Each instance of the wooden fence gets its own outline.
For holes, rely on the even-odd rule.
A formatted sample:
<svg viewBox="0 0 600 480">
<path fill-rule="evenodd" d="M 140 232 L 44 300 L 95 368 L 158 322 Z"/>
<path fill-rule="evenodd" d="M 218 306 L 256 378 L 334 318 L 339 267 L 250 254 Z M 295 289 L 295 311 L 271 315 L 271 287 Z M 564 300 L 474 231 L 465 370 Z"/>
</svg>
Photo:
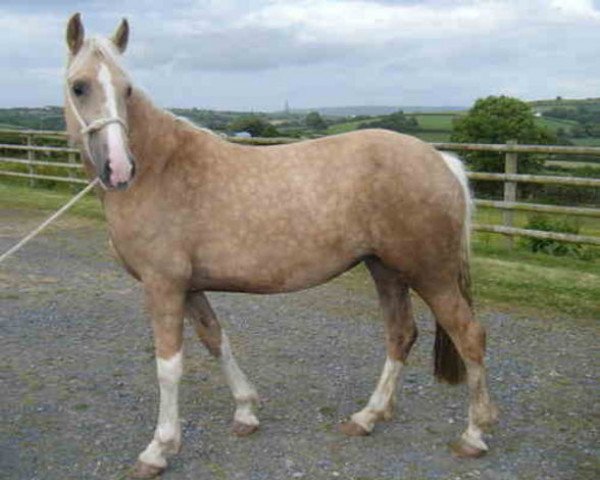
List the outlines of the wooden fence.
<svg viewBox="0 0 600 480">
<path fill-rule="evenodd" d="M 600 245 L 600 236 L 579 235 L 519 228 L 514 226 L 514 211 L 524 211 L 600 218 L 600 209 L 517 202 L 517 187 L 519 183 L 548 184 L 600 188 L 600 179 L 556 176 L 517 174 L 518 153 L 526 153 L 576 155 L 600 155 L 600 147 L 547 146 L 543 145 L 521 145 L 511 142 L 502 144 L 431 143 L 439 150 L 460 152 L 471 151 L 484 151 L 505 154 L 505 173 L 468 172 L 471 180 L 504 182 L 504 197 L 502 201 L 475 199 L 476 206 L 498 209 L 503 211 L 503 221 L 502 225 L 476 224 L 472 227 L 477 231 L 506 235 L 508 247 L 512 246 L 512 237 L 519 236 L 583 244 Z M 82 168 L 79 150 L 60 146 L 50 146 L 36 145 L 38 139 L 49 139 L 66 142 L 65 132 L 27 130 L 23 131 L 7 130 L 0 130 L 0 135 L 13 135 L 23 143 L 0 143 L 0 161 L 6 168 L 0 168 L 0 175 L 27 178 L 32 186 L 38 180 L 76 184 L 84 184 L 88 183 L 81 173 Z M 282 138 L 264 139 L 228 138 L 233 142 L 256 145 L 269 145 L 295 142 L 297 139 Z M 66 175 L 50 175 L 36 172 L 36 167 L 51 167 L 60 171 L 65 171 Z M 50 155 L 61 155 L 59 160 L 39 160 L 39 154 Z M 26 152 L 26 157 L 4 156 L 7 152 Z M 14 166 L 25 165 L 28 171 L 20 170 Z"/>
</svg>

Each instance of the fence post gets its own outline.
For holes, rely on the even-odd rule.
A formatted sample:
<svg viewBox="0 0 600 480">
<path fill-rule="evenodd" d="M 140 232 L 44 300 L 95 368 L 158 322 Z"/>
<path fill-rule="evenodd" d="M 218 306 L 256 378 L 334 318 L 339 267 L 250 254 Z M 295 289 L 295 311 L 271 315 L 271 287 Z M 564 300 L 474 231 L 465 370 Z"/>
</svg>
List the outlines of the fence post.
<svg viewBox="0 0 600 480">
<path fill-rule="evenodd" d="M 505 167 L 504 172 L 507 174 L 513 174 L 517 173 L 518 154 L 514 152 L 507 152 L 505 155 Z M 510 181 L 504 181 L 504 202 L 516 202 L 517 196 L 517 183 Z M 505 209 L 503 212 L 503 225 L 509 227 L 513 227 L 514 214 L 514 210 Z M 508 249 L 512 249 L 514 244 L 513 236 L 505 236 L 505 244 Z M 508 147 L 516 145 L 516 140 L 510 140 L 506 142 Z"/>
<path fill-rule="evenodd" d="M 28 161 L 32 161 L 35 160 L 35 152 L 31 150 L 27 150 L 27 157 Z M 29 133 L 26 137 L 28 146 L 33 146 L 33 135 Z M 29 164 L 27 165 L 29 174 L 31 175 L 35 174 L 35 170 L 33 164 Z M 29 182 L 30 187 L 34 187 L 35 185 L 35 179 L 31 178 Z"/>
<path fill-rule="evenodd" d="M 68 163 L 71 164 L 76 164 L 76 154 L 72 152 L 68 152 Z M 68 175 L 70 179 L 75 178 L 76 176 L 74 170 L 75 169 L 69 168 L 68 171 Z M 73 182 L 71 182 L 71 189 L 72 191 L 76 191 L 78 190 L 77 185 Z"/>
</svg>

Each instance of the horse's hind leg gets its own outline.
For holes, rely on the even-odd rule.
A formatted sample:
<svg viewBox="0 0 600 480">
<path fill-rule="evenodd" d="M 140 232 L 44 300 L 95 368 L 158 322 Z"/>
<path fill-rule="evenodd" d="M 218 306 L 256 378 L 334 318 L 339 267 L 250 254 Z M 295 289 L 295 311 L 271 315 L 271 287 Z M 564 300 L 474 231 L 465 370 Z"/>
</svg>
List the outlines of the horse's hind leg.
<svg viewBox="0 0 600 480">
<path fill-rule="evenodd" d="M 463 360 L 469 389 L 469 418 L 468 427 L 459 439 L 450 445 L 456 456 L 469 457 L 482 456 L 489 449 L 482 438 L 483 430 L 495 422 L 498 415 L 497 409 L 490 400 L 486 382 L 486 373 L 484 364 L 485 346 L 485 332 L 482 326 L 474 320 L 471 307 L 458 285 L 451 285 L 433 293 L 425 292 L 422 296 L 432 310 L 438 323 L 436 335 L 436 376 L 451 383 L 459 383 L 461 374 L 457 375 L 456 361 Z M 461 364 L 462 373 L 464 369 Z M 456 358 L 460 354 L 460 359 Z"/>
<path fill-rule="evenodd" d="M 417 330 L 414 320 L 408 286 L 397 272 L 385 266 L 377 259 L 369 259 L 367 264 L 376 285 L 385 322 L 387 357 L 382 373 L 376 388 L 365 407 L 360 411 L 351 416 L 351 420 L 341 425 L 342 432 L 350 436 L 366 435 L 372 431 L 377 421 L 390 419 L 394 412 L 396 386 L 399 374 L 417 337 Z"/>
<path fill-rule="evenodd" d="M 190 292 L 187 297 L 185 306 L 186 317 L 194 327 L 199 338 L 213 356 L 219 359 L 225 376 L 230 387 L 236 403 L 236 409 L 232 429 L 233 433 L 239 436 L 249 435 L 258 429 L 259 422 L 255 412 L 258 402 L 258 396 L 254 388 L 238 365 L 233 355 L 227 335 L 222 329 L 204 293 L 200 292 Z"/>
</svg>

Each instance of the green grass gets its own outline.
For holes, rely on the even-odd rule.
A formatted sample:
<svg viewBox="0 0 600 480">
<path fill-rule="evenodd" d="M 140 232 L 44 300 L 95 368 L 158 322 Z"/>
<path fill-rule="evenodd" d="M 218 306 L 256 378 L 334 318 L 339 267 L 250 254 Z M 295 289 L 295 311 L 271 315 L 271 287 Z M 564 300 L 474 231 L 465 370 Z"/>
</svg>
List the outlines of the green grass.
<svg viewBox="0 0 600 480">
<path fill-rule="evenodd" d="M 453 120 L 459 116 L 459 113 L 435 113 L 433 114 L 414 114 L 408 115 L 416 118 L 421 129 L 428 130 L 446 130 L 449 134 L 452 130 L 453 126 Z"/>
<path fill-rule="evenodd" d="M 551 130 L 555 131 L 559 128 L 569 131 L 574 126 L 578 125 L 577 121 L 562 119 L 551 118 L 545 117 L 539 117 L 535 119 L 537 125 L 545 127 Z"/>
<path fill-rule="evenodd" d="M 379 120 L 379 117 L 372 117 L 374 118 L 360 120 L 331 125 L 325 132 L 328 135 L 332 135 L 337 134 L 344 133 L 355 130 L 358 128 L 360 124 L 374 121 Z"/>
<path fill-rule="evenodd" d="M 472 266 L 475 304 L 486 309 L 500 310 L 547 316 L 561 316 L 594 319 L 600 318 L 600 265 L 597 261 L 585 261 L 569 257 L 555 257 L 543 254 L 536 254 L 516 248 L 509 252 L 503 247 L 483 245 L 476 241 L 474 247 Z"/>
<path fill-rule="evenodd" d="M 588 137 L 586 138 L 575 138 L 571 140 L 575 146 L 588 146 L 593 147 L 600 146 L 600 138 L 598 137 Z"/>
<path fill-rule="evenodd" d="M 567 219 L 577 224 L 580 228 L 579 234 L 583 235 L 600 236 L 600 218 L 578 217 L 567 217 L 564 215 L 551 215 L 556 219 Z M 502 224 L 503 212 L 497 209 L 481 207 L 477 207 L 475 216 L 474 223 L 489 224 Z M 514 226 L 523 228 L 527 223 L 530 216 L 534 215 L 534 212 L 515 211 L 513 216 L 514 222 Z M 497 235 L 480 233 L 482 234 L 477 234 L 482 241 L 491 242 L 490 238 L 502 238 Z"/>
<path fill-rule="evenodd" d="M 434 114 L 407 114 L 407 116 L 414 116 L 419 123 L 419 127 L 422 131 L 416 132 L 414 135 L 427 141 L 448 141 L 452 130 L 452 121 L 459 113 L 436 113 Z M 357 129 L 360 124 L 379 120 L 380 117 L 374 117 L 367 120 L 363 120 L 353 121 L 332 125 L 327 130 L 326 134 L 334 134 L 343 133 Z M 426 131 L 433 130 L 430 132 Z"/>
<path fill-rule="evenodd" d="M 446 132 L 434 132 L 420 131 L 413 134 L 413 135 L 419 138 L 424 141 L 429 142 L 450 142 L 450 132 L 444 133 Z"/>
<path fill-rule="evenodd" d="M 586 261 L 571 257 L 556 257 L 528 252 L 516 239 L 514 250 L 506 250 L 503 236 L 476 232 L 473 236 L 473 256 L 472 265 L 475 297 L 478 308 L 532 315 L 559 316 L 594 319 L 600 317 L 600 255 L 593 260 Z M 73 195 L 68 191 L 50 191 L 12 184 L 0 183 L 0 203 L 4 209 L 14 209 L 52 211 L 65 203 Z M 92 194 L 81 200 L 67 215 L 75 218 L 103 219 L 100 203 Z M 342 278 L 341 283 L 349 287 L 372 288 L 365 269 L 358 268 Z M 480 223 L 501 223 L 502 212 L 489 208 L 478 208 L 475 220 Z M 600 220 L 581 218 L 581 234 L 600 235 Z M 515 211 L 515 225 L 522 226 L 527 222 L 527 213 Z"/>
<path fill-rule="evenodd" d="M 73 195 L 74 193 L 67 189 L 51 190 L 40 188 L 31 188 L 18 184 L 22 182 L 8 183 L 1 182 L 0 185 L 0 205 L 5 209 L 20 209 L 45 211 L 50 212 L 56 210 L 66 203 Z M 94 194 L 89 194 L 72 207 L 67 215 L 73 215 L 98 220 L 103 220 L 104 216 L 101 207 L 100 202 Z"/>
</svg>

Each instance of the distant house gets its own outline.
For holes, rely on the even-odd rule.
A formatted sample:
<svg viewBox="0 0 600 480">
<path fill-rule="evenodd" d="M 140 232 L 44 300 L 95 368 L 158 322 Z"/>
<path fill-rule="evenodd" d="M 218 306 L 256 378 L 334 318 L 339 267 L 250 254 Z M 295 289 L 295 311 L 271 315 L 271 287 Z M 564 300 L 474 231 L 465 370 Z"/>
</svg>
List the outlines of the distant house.
<svg viewBox="0 0 600 480">
<path fill-rule="evenodd" d="M 245 131 L 241 131 L 239 132 L 235 132 L 233 133 L 233 137 L 238 138 L 252 138 L 252 136 L 249 132 Z"/>
<path fill-rule="evenodd" d="M 543 116 L 542 112 L 538 111 L 537 110 L 534 114 L 535 117 L 538 118 L 542 117 Z"/>
</svg>

